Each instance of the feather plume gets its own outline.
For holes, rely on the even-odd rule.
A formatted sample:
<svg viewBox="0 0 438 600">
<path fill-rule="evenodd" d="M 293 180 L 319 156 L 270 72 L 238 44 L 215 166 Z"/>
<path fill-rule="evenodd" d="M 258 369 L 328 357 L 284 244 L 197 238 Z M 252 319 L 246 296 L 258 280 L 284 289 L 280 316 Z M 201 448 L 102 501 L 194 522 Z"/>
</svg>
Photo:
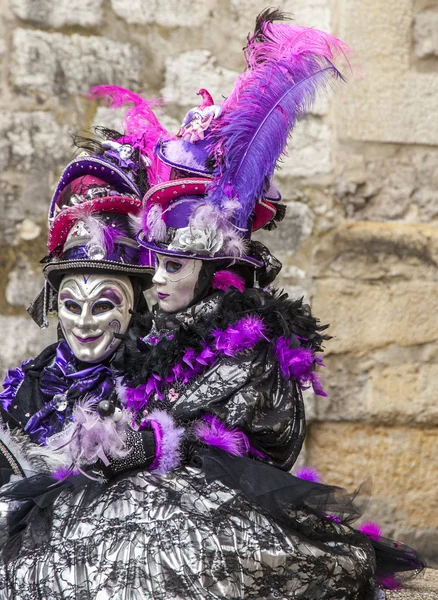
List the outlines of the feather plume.
<svg viewBox="0 0 438 600">
<path fill-rule="evenodd" d="M 90 90 L 89 97 L 93 98 L 108 97 L 111 108 L 120 108 L 127 104 L 134 104 L 127 112 L 123 120 L 124 134 L 121 142 L 129 144 L 139 149 L 142 154 L 148 158 L 149 164 L 147 171 L 150 185 L 169 180 L 170 167 L 158 160 L 154 153 L 154 148 L 160 139 L 170 139 L 174 137 L 160 123 L 152 108 L 160 108 L 163 104 L 162 100 L 158 99 L 147 100 L 131 91 L 118 86 L 103 86 L 95 86 Z"/>
<path fill-rule="evenodd" d="M 246 227 L 253 211 L 256 200 L 261 197 L 281 155 L 285 150 L 288 138 L 298 119 L 302 117 L 314 102 L 317 90 L 326 87 L 328 83 L 343 78 L 331 61 L 339 55 L 346 56 L 350 49 L 346 44 L 324 32 L 308 28 L 274 23 L 277 19 L 284 19 L 285 15 L 279 11 L 269 9 L 257 17 L 255 33 L 249 37 L 245 53 L 248 70 L 237 78 L 232 94 L 222 103 L 223 115 L 212 123 L 209 138 L 209 151 L 217 158 L 213 181 L 209 188 L 208 196 L 213 205 L 221 207 L 230 199 L 237 199 L 242 207 L 234 223 L 239 227 Z"/>
<path fill-rule="evenodd" d="M 241 91 L 238 104 L 223 114 L 222 118 L 215 121 L 212 127 L 212 150 L 216 156 L 224 156 L 224 163 L 219 162 L 208 194 L 211 204 L 221 206 L 225 200 L 236 198 L 240 201 L 241 209 L 234 223 L 239 227 L 246 227 L 254 208 L 255 201 L 263 195 L 266 179 L 270 180 L 280 155 L 284 152 L 289 135 L 297 121 L 314 102 L 316 91 L 326 86 L 331 79 L 343 77 L 330 62 L 320 61 L 313 57 L 305 57 L 299 66 L 295 62 L 293 70 L 289 61 L 268 61 L 265 66 L 254 71 L 251 80 Z"/>
</svg>

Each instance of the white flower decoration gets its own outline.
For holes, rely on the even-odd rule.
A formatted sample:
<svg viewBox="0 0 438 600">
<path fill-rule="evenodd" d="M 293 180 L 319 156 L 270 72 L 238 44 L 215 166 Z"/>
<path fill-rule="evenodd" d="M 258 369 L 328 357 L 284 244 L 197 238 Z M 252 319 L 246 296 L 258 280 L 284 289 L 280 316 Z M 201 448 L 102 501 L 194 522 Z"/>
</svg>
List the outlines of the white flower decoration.
<svg viewBox="0 0 438 600">
<path fill-rule="evenodd" d="M 223 241 L 223 236 L 221 232 L 207 225 L 202 227 L 188 227 L 176 230 L 174 238 L 169 246 L 169 250 L 180 251 L 213 256 L 222 249 Z"/>
</svg>

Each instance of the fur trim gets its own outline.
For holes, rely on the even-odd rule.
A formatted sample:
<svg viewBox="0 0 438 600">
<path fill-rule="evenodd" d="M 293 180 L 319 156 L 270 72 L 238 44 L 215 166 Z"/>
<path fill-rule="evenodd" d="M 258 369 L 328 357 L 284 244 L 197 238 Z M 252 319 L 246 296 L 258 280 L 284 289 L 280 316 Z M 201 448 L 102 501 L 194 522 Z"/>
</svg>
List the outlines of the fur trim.
<svg viewBox="0 0 438 600">
<path fill-rule="evenodd" d="M 148 469 L 159 474 L 164 474 L 174 470 L 179 467 L 181 460 L 181 447 L 185 431 L 183 427 L 177 427 L 173 417 L 165 411 L 154 410 L 141 425 L 139 429 L 145 429 L 148 425 L 153 429 L 155 437 L 156 447 L 156 457 Z"/>
<path fill-rule="evenodd" d="M 62 453 L 55 452 L 51 449 L 37 444 L 31 441 L 26 434 L 18 431 L 11 431 L 7 425 L 1 423 L 0 428 L 0 439 L 10 450 L 21 467 L 26 473 L 45 472 L 49 472 L 61 466 L 68 464 L 68 457 Z"/>
</svg>

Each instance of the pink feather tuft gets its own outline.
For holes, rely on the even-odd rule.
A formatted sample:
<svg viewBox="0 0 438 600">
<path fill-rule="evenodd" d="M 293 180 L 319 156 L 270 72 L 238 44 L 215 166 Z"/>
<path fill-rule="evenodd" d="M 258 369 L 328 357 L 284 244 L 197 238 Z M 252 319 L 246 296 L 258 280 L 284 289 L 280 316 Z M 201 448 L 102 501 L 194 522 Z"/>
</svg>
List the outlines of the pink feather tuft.
<svg viewBox="0 0 438 600">
<path fill-rule="evenodd" d="M 303 466 L 296 469 L 295 476 L 298 478 L 312 482 L 321 483 L 321 478 L 317 470 L 311 467 Z"/>
<path fill-rule="evenodd" d="M 231 271 L 227 270 L 222 270 L 216 272 L 213 277 L 212 282 L 212 288 L 221 290 L 226 291 L 233 287 L 242 292 L 243 292 L 245 288 L 245 284 L 244 279 L 239 276 Z"/>
<path fill-rule="evenodd" d="M 359 531 L 364 534 L 378 542 L 381 537 L 381 529 L 379 525 L 375 522 L 371 521 L 363 522 L 359 527 Z"/>
<path fill-rule="evenodd" d="M 89 95 L 90 98 L 108 97 L 111 108 L 119 108 L 127 104 L 133 104 L 133 107 L 128 110 L 123 121 L 124 132 L 123 143 L 128 143 L 139 149 L 142 154 L 147 157 L 150 164 L 148 168 L 148 178 L 151 185 L 168 180 L 170 175 L 170 167 L 158 160 L 154 152 L 155 145 L 162 139 L 170 139 L 175 137 L 162 126 L 152 109 L 161 107 L 164 103 L 159 99 L 148 100 L 131 91 L 117 86 L 107 86 L 103 85 L 92 88 Z"/>
<path fill-rule="evenodd" d="M 250 449 L 250 445 L 247 436 L 241 431 L 235 428 L 229 428 L 216 417 L 212 415 L 205 415 L 202 420 L 195 425 L 194 432 L 197 438 L 204 444 L 220 448 L 236 456 L 246 456 Z"/>
</svg>

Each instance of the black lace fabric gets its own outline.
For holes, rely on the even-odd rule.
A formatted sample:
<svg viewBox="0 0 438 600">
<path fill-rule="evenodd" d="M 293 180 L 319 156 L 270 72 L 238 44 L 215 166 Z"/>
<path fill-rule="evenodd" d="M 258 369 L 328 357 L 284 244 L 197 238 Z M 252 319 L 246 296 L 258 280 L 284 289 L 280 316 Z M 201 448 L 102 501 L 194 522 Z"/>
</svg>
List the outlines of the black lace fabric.
<svg viewBox="0 0 438 600">
<path fill-rule="evenodd" d="M 207 481 L 201 469 L 189 466 L 164 477 L 145 472 L 124 476 L 96 490 L 93 486 L 73 493 L 63 491 L 45 518 L 34 519 L 22 535 L 21 549 L 5 563 L 0 582 L 1 597 L 7 600 L 121 599 L 126 600 L 250 599 L 337 599 L 366 600 L 374 598 L 372 578 L 374 567 L 374 553 L 368 541 L 343 525 L 299 509 L 288 515 L 292 526 L 285 529 L 271 517 L 256 509 L 240 492 L 232 490 L 219 481 Z M 52 523 L 49 535 L 48 515 Z"/>
</svg>

